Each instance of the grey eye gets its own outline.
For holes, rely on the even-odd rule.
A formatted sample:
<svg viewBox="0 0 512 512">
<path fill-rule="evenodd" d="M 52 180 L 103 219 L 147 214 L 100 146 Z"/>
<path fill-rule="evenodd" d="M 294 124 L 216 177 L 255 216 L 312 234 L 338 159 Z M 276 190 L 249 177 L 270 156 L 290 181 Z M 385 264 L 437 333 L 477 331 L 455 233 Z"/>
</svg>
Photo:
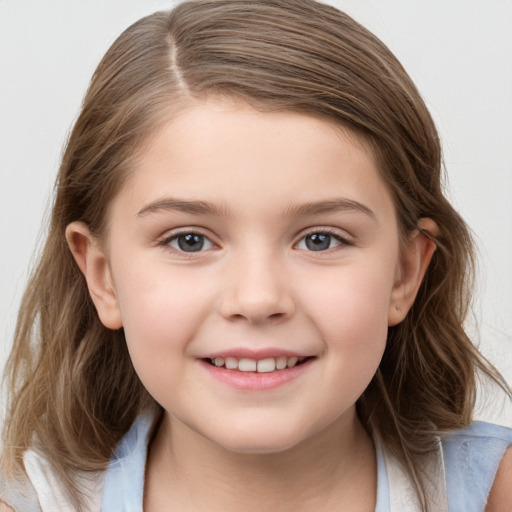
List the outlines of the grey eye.
<svg viewBox="0 0 512 512">
<path fill-rule="evenodd" d="M 302 238 L 297 245 L 298 249 L 320 252 L 318 251 L 324 251 L 340 245 L 342 244 L 341 240 L 334 236 L 328 233 L 317 232 L 309 234 Z"/>
<path fill-rule="evenodd" d="M 210 249 L 213 245 L 211 241 L 203 235 L 196 233 L 185 233 L 176 235 L 169 240 L 169 245 L 175 249 L 180 251 L 189 253 L 194 252 L 198 252 L 206 249 Z"/>
</svg>

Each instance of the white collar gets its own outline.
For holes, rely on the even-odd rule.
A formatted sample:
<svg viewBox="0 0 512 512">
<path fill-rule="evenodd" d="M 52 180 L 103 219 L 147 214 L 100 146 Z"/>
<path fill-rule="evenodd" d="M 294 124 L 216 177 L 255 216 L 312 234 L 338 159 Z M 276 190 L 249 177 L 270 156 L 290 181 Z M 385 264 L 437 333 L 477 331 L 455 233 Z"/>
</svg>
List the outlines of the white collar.
<svg viewBox="0 0 512 512">
<path fill-rule="evenodd" d="M 376 448 L 379 469 L 378 480 L 378 497 L 382 501 L 377 503 L 377 512 L 401 512 L 405 511 L 412 512 L 422 512 L 412 481 L 402 465 L 396 458 L 383 444 L 378 435 L 374 435 L 374 441 Z M 425 488 L 432 510 L 439 512 L 449 512 L 443 452 L 441 442 L 438 438 L 435 451 L 428 458 L 425 469 Z M 382 489 L 387 479 L 387 492 Z"/>
</svg>

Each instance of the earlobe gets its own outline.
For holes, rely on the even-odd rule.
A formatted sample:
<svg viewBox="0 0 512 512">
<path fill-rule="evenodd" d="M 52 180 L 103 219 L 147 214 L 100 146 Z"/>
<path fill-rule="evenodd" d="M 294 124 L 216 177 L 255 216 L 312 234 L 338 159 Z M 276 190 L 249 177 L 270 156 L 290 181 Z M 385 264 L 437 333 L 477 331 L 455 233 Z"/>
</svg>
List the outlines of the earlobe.
<svg viewBox="0 0 512 512">
<path fill-rule="evenodd" d="M 430 263 L 436 247 L 433 237 L 438 236 L 439 232 L 438 226 L 432 219 L 426 218 L 421 218 L 418 223 L 418 227 L 413 233 L 406 244 L 402 247 L 401 256 L 397 273 L 397 279 L 393 288 L 389 307 L 388 318 L 388 326 L 396 325 L 404 320 L 415 299 L 427 269 Z"/>
<path fill-rule="evenodd" d="M 85 277 L 90 295 L 94 303 L 101 321 L 105 326 L 111 329 L 119 329 L 123 325 L 119 306 L 107 257 L 97 238 L 92 234 L 86 224 L 82 222 L 73 222 L 66 227 L 66 237 L 69 247 L 78 266 Z"/>
</svg>

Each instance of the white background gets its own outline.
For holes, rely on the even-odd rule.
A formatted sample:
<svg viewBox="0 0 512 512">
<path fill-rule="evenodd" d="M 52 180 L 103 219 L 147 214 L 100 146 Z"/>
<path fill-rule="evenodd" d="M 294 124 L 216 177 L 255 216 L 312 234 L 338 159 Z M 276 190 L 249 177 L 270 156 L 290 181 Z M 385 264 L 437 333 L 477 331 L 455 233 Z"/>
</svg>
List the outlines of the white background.
<svg viewBox="0 0 512 512">
<path fill-rule="evenodd" d="M 448 195 L 474 230 L 480 255 L 480 282 L 475 304 L 476 326 L 471 327 L 483 351 L 512 383 L 512 0 L 340 0 L 331 2 L 350 14 L 381 37 L 402 62 L 423 94 L 441 132 L 448 175 Z M 0 363 L 2 367 L 10 345 L 18 306 L 34 251 L 45 229 L 44 215 L 57 169 L 61 150 L 95 66 L 118 34 L 133 21 L 150 12 L 172 6 L 172 2 L 152 0 L 0 0 Z M 512 409 L 506 400 L 489 391 L 486 395 L 487 406 L 478 416 L 512 426 Z"/>
</svg>

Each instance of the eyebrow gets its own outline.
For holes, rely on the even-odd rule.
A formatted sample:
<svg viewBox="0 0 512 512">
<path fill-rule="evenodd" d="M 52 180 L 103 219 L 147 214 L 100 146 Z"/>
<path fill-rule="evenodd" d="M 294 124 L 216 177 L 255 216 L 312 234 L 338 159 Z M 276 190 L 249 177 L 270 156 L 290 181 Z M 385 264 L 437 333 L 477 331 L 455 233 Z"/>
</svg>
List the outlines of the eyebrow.
<svg viewBox="0 0 512 512">
<path fill-rule="evenodd" d="M 189 214 L 196 215 L 229 216 L 228 209 L 224 206 L 204 201 L 196 200 L 185 200 L 173 198 L 163 198 L 150 203 L 142 208 L 137 214 L 137 217 L 143 217 L 151 214 L 169 211 L 177 211 Z M 342 211 L 351 211 L 360 212 L 370 217 L 371 219 L 376 220 L 374 212 L 368 207 L 358 201 L 342 198 L 336 198 L 321 201 L 309 202 L 302 204 L 290 206 L 286 211 L 286 216 L 290 217 L 299 216 L 317 215 Z"/>
<path fill-rule="evenodd" d="M 137 217 L 143 217 L 150 214 L 168 211 L 176 211 L 196 215 L 204 215 L 227 216 L 227 210 L 225 207 L 204 201 L 192 200 L 191 201 L 172 198 L 164 198 L 150 203 L 144 207 L 137 213 Z"/>
<path fill-rule="evenodd" d="M 291 217 L 296 216 L 301 216 L 314 215 L 344 211 L 350 212 L 351 211 L 360 212 L 370 217 L 372 220 L 376 220 L 376 215 L 369 207 L 357 201 L 344 198 L 336 198 L 314 202 L 310 202 L 298 205 L 293 205 L 288 208 L 287 215 Z"/>
</svg>

